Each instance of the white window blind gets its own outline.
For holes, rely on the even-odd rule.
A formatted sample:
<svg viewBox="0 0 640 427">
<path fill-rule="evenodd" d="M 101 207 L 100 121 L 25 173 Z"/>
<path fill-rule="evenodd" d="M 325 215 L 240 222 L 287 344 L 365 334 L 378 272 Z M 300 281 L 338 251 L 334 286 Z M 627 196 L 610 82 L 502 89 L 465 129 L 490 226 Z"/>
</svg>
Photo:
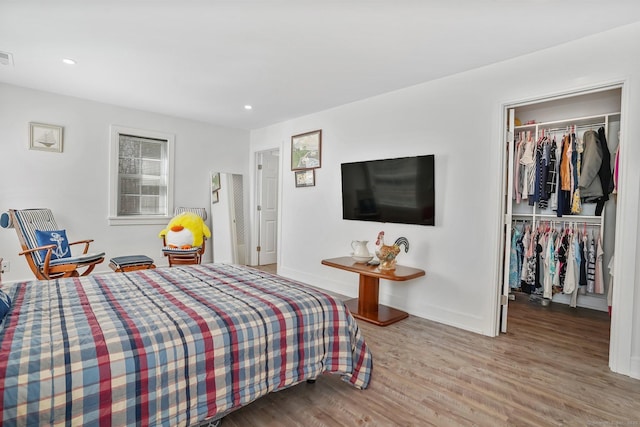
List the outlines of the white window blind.
<svg viewBox="0 0 640 427">
<path fill-rule="evenodd" d="M 154 219 L 161 218 L 164 222 L 170 215 L 172 204 L 171 192 L 172 184 L 172 148 L 173 136 L 154 132 L 129 129 L 112 126 L 112 144 L 111 193 L 110 220 L 114 223 L 138 223 L 142 222 L 155 223 Z"/>
</svg>

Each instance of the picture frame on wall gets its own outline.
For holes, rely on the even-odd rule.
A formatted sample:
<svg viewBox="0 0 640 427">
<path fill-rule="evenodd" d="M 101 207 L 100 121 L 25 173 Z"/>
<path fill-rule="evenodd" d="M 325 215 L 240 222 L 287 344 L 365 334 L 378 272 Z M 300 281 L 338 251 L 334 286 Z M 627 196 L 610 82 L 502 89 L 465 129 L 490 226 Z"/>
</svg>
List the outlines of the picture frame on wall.
<svg viewBox="0 0 640 427">
<path fill-rule="evenodd" d="M 292 136 L 291 143 L 291 170 L 295 171 L 300 170 L 321 168 L 322 129 L 309 132 Z"/>
<path fill-rule="evenodd" d="M 211 192 L 214 193 L 221 189 L 220 177 L 220 173 L 218 172 L 211 172 Z"/>
<path fill-rule="evenodd" d="M 308 187 L 315 186 L 315 169 L 309 169 L 305 170 L 295 171 L 295 183 L 296 187 Z"/>
<path fill-rule="evenodd" d="M 32 122 L 29 125 L 29 149 L 61 153 L 63 149 L 63 127 L 61 126 Z"/>
</svg>

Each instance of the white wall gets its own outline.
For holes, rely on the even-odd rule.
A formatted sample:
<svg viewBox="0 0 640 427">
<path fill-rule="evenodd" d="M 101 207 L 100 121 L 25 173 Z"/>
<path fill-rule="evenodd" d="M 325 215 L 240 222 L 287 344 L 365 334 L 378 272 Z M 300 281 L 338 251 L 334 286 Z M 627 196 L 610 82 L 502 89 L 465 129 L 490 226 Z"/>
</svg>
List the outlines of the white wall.
<svg viewBox="0 0 640 427">
<path fill-rule="evenodd" d="M 229 179 L 229 174 L 225 173 L 220 173 L 220 182 L 221 188 L 218 192 L 218 202 L 211 205 L 211 228 L 217 230 L 212 240 L 214 251 L 213 261 L 220 263 L 231 263 L 233 259 L 230 209 L 229 190 L 231 183 Z"/>
<path fill-rule="evenodd" d="M 208 124 L 129 109 L 7 85 L 0 83 L 0 211 L 15 208 L 47 207 L 52 209 L 59 227 L 67 229 L 71 240 L 94 238 L 92 249 L 106 251 L 107 258 L 95 271 L 109 271 L 108 258 L 129 254 L 145 254 L 154 258 L 158 265 L 167 265 L 161 251 L 161 241 L 157 236 L 163 226 L 108 226 L 108 199 L 109 125 L 114 124 L 135 128 L 175 134 L 175 206 L 210 207 L 209 188 L 209 170 L 230 170 L 247 174 L 249 161 L 249 132 L 217 127 Z M 64 139 L 63 154 L 28 150 L 28 124 L 33 121 L 64 126 Z M 20 247 L 14 229 L 0 229 L 0 256 L 9 261 L 11 270 L 3 275 L 3 282 L 33 278 L 25 260 L 17 255 Z M 211 259 L 211 245 L 204 259 Z"/>
<path fill-rule="evenodd" d="M 640 284 L 635 265 L 638 255 L 638 197 L 640 170 L 635 164 L 640 157 L 640 125 L 635 118 L 640 117 L 640 55 L 635 55 L 640 34 L 640 23 L 537 53 L 274 125 L 251 132 L 251 152 L 280 147 L 282 153 L 280 262 L 278 271 L 283 275 L 351 296 L 357 296 L 358 280 L 355 274 L 323 266 L 319 262 L 324 258 L 348 255 L 350 240 L 374 240 L 378 231 L 383 230 L 391 240 L 404 235 L 410 240 L 410 253 L 400 255 L 399 263 L 424 269 L 427 276 L 408 282 L 381 282 L 380 301 L 422 317 L 488 335 L 495 335 L 499 272 L 500 215 L 503 107 L 508 104 L 624 81 L 623 104 L 623 192 L 619 195 L 617 259 L 614 317 L 612 321 L 612 354 L 610 365 L 615 371 L 640 376 L 639 364 L 640 320 L 632 315 L 639 298 L 633 298 Z M 436 227 L 346 221 L 341 219 L 340 162 L 419 154 L 435 154 L 436 182 Z M 290 165 L 290 135 L 323 129 L 322 168 L 317 170 L 316 187 L 295 188 Z"/>
</svg>

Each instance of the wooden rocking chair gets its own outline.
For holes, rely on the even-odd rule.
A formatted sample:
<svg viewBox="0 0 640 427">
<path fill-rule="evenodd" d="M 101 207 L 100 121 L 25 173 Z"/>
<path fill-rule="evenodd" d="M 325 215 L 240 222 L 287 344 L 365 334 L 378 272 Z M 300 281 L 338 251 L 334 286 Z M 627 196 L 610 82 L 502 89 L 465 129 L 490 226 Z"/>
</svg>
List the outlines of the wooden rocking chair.
<svg viewBox="0 0 640 427">
<path fill-rule="evenodd" d="M 96 265 L 104 261 L 105 253 L 88 253 L 89 245 L 94 240 L 84 240 L 68 243 L 66 241 L 66 231 L 59 229 L 50 209 L 32 209 L 18 210 L 10 209 L 6 218 L 3 213 L 2 226 L 6 228 L 15 228 L 23 251 L 18 255 L 24 255 L 33 273 L 38 279 L 47 280 L 64 277 L 84 276 L 89 274 L 94 269 Z M 73 257 L 70 246 L 84 244 L 83 253 Z M 77 269 L 85 269 L 81 274 Z"/>
</svg>

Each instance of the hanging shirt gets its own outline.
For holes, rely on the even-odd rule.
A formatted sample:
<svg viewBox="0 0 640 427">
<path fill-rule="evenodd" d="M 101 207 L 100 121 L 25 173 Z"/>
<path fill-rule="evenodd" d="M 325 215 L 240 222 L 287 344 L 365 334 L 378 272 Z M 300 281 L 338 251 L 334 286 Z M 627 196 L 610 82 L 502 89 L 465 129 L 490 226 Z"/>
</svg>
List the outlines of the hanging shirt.
<svg viewBox="0 0 640 427">
<path fill-rule="evenodd" d="M 578 180 L 578 175 L 581 168 L 581 161 L 583 149 L 583 142 L 574 135 L 576 134 L 572 134 L 574 150 L 572 154 L 572 164 L 575 158 L 575 165 L 573 169 L 572 178 L 572 192 L 571 214 L 578 214 L 582 212 L 582 208 L 579 185 Z"/>
<path fill-rule="evenodd" d="M 571 191 L 571 141 L 569 135 L 564 135 L 562 143 L 562 153 L 560 167 L 560 189 L 566 191 Z"/>
<path fill-rule="evenodd" d="M 581 257 L 580 264 L 580 272 L 579 285 L 587 287 L 587 255 L 588 239 L 586 233 L 583 233 L 580 240 L 580 253 Z"/>
<path fill-rule="evenodd" d="M 523 149 L 523 142 L 521 138 L 515 143 L 514 158 L 514 171 L 513 188 L 514 192 L 513 196 L 517 204 L 521 202 L 522 192 L 522 169 L 520 166 L 520 159 L 522 155 Z"/>
<path fill-rule="evenodd" d="M 595 276 L 596 254 L 595 242 L 592 237 L 589 241 L 589 244 L 587 254 L 587 292 L 592 294 L 595 290 Z"/>
<path fill-rule="evenodd" d="M 576 290 L 577 286 L 576 264 L 574 239 L 573 234 L 567 237 L 568 243 L 568 248 L 566 260 L 566 267 L 565 278 L 563 286 L 563 292 L 566 294 L 571 294 Z"/>
<path fill-rule="evenodd" d="M 594 289 L 595 293 L 600 294 L 604 294 L 604 283 L 603 262 L 603 258 L 604 252 L 603 250 L 600 235 L 597 241 L 596 249 L 595 272 Z"/>
<path fill-rule="evenodd" d="M 556 185 L 558 177 L 557 170 L 557 165 L 556 156 L 557 146 L 555 136 L 549 148 L 549 161 L 547 179 L 547 186 L 546 191 L 549 196 L 551 209 L 555 210 L 557 207 L 557 200 Z"/>
<path fill-rule="evenodd" d="M 546 272 L 543 282 L 543 297 L 549 299 L 553 297 L 552 291 L 552 287 L 554 282 L 556 270 L 555 265 L 556 261 L 555 259 L 554 236 L 548 232 L 546 250 L 546 255 L 544 261 Z"/>
<path fill-rule="evenodd" d="M 523 152 L 520 161 L 521 167 L 523 168 L 522 177 L 522 199 L 528 199 L 529 194 L 533 194 L 532 189 L 534 188 L 535 180 L 535 142 L 530 138 L 524 142 Z"/>
<path fill-rule="evenodd" d="M 528 227 L 526 227 L 522 239 L 523 255 L 523 259 L 520 278 L 521 285 L 526 282 L 528 275 L 528 269 L 527 254 L 527 250 L 529 246 L 531 235 Z"/>
<path fill-rule="evenodd" d="M 518 251 L 518 242 L 522 240 L 522 234 L 518 228 L 514 226 L 511 244 L 510 256 L 509 285 L 511 289 L 519 288 L 520 284 L 520 277 L 522 265 L 522 259 Z"/>
</svg>

